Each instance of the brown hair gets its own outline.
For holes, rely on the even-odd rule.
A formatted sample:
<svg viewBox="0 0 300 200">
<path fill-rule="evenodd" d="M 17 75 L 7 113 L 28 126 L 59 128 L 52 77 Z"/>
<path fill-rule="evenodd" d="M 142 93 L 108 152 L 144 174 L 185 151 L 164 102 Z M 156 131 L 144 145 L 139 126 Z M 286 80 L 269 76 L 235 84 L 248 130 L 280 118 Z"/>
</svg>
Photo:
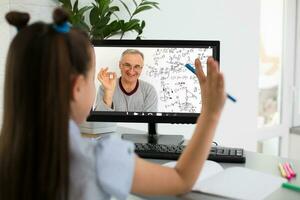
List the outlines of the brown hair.
<svg viewBox="0 0 300 200">
<path fill-rule="evenodd" d="M 66 22 L 68 16 L 62 9 L 56 9 L 53 14 L 54 24 L 48 24 L 40 22 L 27 26 L 29 15 L 25 13 L 9 12 L 6 16 L 7 21 L 19 30 L 12 42 L 9 49 L 6 66 L 4 97 L 4 115 L 0 138 L 0 199 L 6 200 L 37 199 L 68 199 L 69 165 L 69 146 L 68 127 L 70 111 L 71 92 L 74 75 L 82 74 L 86 76 L 89 70 L 88 64 L 90 60 L 90 43 L 87 35 L 78 29 L 73 28 L 67 33 L 58 32 L 52 27 Z"/>
</svg>

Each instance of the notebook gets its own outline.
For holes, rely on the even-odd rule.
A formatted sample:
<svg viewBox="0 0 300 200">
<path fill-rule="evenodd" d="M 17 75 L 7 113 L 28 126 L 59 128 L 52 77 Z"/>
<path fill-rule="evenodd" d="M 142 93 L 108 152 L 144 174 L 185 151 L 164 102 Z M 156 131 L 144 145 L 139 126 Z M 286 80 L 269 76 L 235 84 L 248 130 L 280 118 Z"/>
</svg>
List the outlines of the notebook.
<svg viewBox="0 0 300 200">
<path fill-rule="evenodd" d="M 286 182 L 286 180 L 280 177 L 246 168 L 242 167 L 232 167 L 225 169 L 218 163 L 213 161 L 207 160 L 192 190 L 195 191 L 229 198 L 234 199 L 242 199 L 244 200 L 257 199 L 257 200 L 265 198 L 280 187 L 283 182 Z M 173 167 L 176 165 L 176 161 L 164 164 L 164 166 Z"/>
</svg>

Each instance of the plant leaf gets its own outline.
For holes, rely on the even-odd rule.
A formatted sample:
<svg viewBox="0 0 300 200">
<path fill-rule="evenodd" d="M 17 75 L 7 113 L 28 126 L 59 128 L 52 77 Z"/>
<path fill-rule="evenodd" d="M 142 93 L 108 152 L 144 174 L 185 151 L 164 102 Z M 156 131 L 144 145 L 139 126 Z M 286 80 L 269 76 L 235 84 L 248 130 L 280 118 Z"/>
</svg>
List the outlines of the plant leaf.
<svg viewBox="0 0 300 200">
<path fill-rule="evenodd" d="M 133 19 L 134 16 L 144 11 L 149 10 L 155 8 L 159 9 L 159 3 L 154 0 L 133 0 L 131 2 L 128 0 L 118 0 L 123 6 L 115 6 L 114 3 L 117 0 L 94 0 L 90 3 L 80 8 L 79 5 L 79 0 L 55 0 L 62 4 L 61 6 L 65 9 L 70 13 L 70 22 L 75 26 L 83 29 L 89 32 L 90 39 L 106 39 L 112 36 L 117 34 L 121 34 L 120 40 L 126 32 L 130 31 L 134 31 L 138 33 L 135 39 L 140 39 L 143 37 L 141 35 L 146 25 L 145 21 L 137 19 L 138 18 Z M 117 15 L 120 10 L 125 10 L 129 15 L 129 21 L 124 20 Z M 89 23 L 86 22 L 86 14 L 89 10 Z M 131 10 L 129 6 L 133 1 L 135 9 Z M 112 20 L 112 15 L 114 15 L 113 19 L 116 20 Z M 125 19 L 127 17 L 122 17 Z"/>
<path fill-rule="evenodd" d="M 99 19 L 98 14 L 98 9 L 99 8 L 96 7 L 92 8 L 92 9 L 90 13 L 90 23 L 93 27 L 94 26 L 98 23 Z"/>
<path fill-rule="evenodd" d="M 158 9 L 161 9 L 158 7 L 159 3 L 158 2 L 146 1 L 145 1 L 141 3 L 140 6 L 149 5 Z"/>
<path fill-rule="evenodd" d="M 111 0 L 98 0 L 99 5 L 99 9 L 100 13 L 98 13 L 102 16 L 106 15 L 105 14 L 105 13 L 109 7 L 110 1 Z"/>
<path fill-rule="evenodd" d="M 102 18 L 99 24 L 101 26 L 105 26 L 109 23 L 110 19 L 110 16 L 106 16 Z"/>
<path fill-rule="evenodd" d="M 77 13 L 78 11 L 78 0 L 76 0 L 74 4 L 73 9 L 74 13 Z"/>
<path fill-rule="evenodd" d="M 152 6 L 145 5 L 147 6 L 142 6 L 137 8 L 134 12 L 132 16 L 133 16 L 143 11 L 147 10 L 152 9 Z"/>
<path fill-rule="evenodd" d="M 136 28 L 136 26 L 139 26 L 139 21 L 141 21 L 137 19 L 133 19 L 129 21 L 124 24 L 124 30 L 122 31 L 126 32 L 132 30 Z"/>
<path fill-rule="evenodd" d="M 131 13 L 128 7 L 124 2 L 125 1 L 119 0 L 123 5 L 127 11 L 129 15 L 130 17 L 131 15 Z"/>
<path fill-rule="evenodd" d="M 80 9 L 79 8 L 78 14 L 82 16 L 84 15 L 84 13 L 94 7 L 90 6 L 85 6 L 83 7 Z M 84 19 L 83 18 L 83 20 L 84 20 Z"/>
<path fill-rule="evenodd" d="M 113 13 L 120 10 L 118 6 L 113 6 L 109 8 L 108 11 L 112 13 Z"/>
<path fill-rule="evenodd" d="M 138 5 L 136 1 L 137 0 L 133 0 L 134 3 L 136 8 L 138 7 Z"/>
<path fill-rule="evenodd" d="M 119 20 L 120 28 L 123 32 L 125 25 L 125 21 L 123 20 Z"/>
<path fill-rule="evenodd" d="M 103 35 L 103 27 L 94 27 L 92 30 L 91 34 L 93 39 L 103 39 L 104 38 Z"/>
<path fill-rule="evenodd" d="M 141 28 L 144 29 L 145 25 L 145 21 L 143 20 L 141 23 Z"/>
<path fill-rule="evenodd" d="M 119 33 L 120 29 L 120 23 L 116 20 L 115 20 L 109 24 L 108 25 L 104 27 L 103 32 L 103 37 L 106 38 L 116 34 Z"/>
<path fill-rule="evenodd" d="M 140 27 L 138 23 L 137 25 L 136 25 L 131 29 L 137 32 L 139 36 L 141 34 L 142 34 L 143 31 Z"/>
</svg>

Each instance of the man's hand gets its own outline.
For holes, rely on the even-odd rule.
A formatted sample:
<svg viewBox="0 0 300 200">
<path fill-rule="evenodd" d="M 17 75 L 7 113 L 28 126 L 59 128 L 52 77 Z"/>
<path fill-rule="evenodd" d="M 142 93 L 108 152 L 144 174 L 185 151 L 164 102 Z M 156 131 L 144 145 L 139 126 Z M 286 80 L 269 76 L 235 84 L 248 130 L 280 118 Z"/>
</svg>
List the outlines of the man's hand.
<svg viewBox="0 0 300 200">
<path fill-rule="evenodd" d="M 108 68 L 107 67 L 105 68 L 101 68 L 97 76 L 98 81 L 99 80 L 103 87 L 106 92 L 106 90 L 109 91 L 114 91 L 114 90 L 116 86 L 116 82 L 117 76 L 115 72 L 108 72 Z"/>
<path fill-rule="evenodd" d="M 97 78 L 102 85 L 104 90 L 104 94 L 103 99 L 104 103 L 109 107 L 113 106 L 112 105 L 112 103 L 113 95 L 115 90 L 116 84 L 117 76 L 115 72 L 108 72 L 108 68 L 107 67 L 105 68 L 101 68 L 97 76 Z"/>
</svg>

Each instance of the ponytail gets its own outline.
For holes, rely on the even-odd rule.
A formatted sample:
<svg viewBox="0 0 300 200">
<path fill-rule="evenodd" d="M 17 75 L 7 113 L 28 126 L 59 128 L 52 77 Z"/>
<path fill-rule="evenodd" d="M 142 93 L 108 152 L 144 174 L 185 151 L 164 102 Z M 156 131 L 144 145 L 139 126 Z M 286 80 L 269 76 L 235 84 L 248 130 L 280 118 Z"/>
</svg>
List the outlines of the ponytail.
<svg viewBox="0 0 300 200">
<path fill-rule="evenodd" d="M 69 181 L 69 136 L 68 131 L 72 83 L 72 76 L 80 74 L 86 74 L 88 70 L 90 42 L 86 34 L 77 29 L 69 27 L 69 32 L 59 32 L 54 27 L 68 23 L 68 15 L 63 9 L 56 9 L 53 14 L 54 23 L 50 24 L 38 22 L 27 26 L 30 18 L 28 13 L 10 12 L 6 15 L 7 22 L 16 27 L 19 31 L 11 43 L 7 57 L 4 92 L 4 109 L 3 122 L 0 137 L 0 199 L 10 200 L 37 199 L 49 200 L 58 199 L 68 199 Z"/>
</svg>

